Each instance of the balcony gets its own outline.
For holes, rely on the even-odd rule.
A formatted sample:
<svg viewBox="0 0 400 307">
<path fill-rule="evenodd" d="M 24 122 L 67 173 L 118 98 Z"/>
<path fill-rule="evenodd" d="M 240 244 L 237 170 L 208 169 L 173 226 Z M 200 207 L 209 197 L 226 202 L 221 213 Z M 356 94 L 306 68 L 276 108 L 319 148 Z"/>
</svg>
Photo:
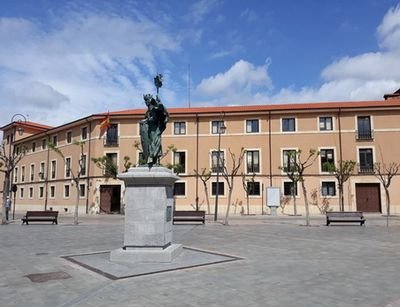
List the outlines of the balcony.
<svg viewBox="0 0 400 307">
<path fill-rule="evenodd" d="M 119 145 L 119 138 L 117 137 L 106 137 L 104 140 L 104 146 L 107 147 L 118 147 Z"/>
<path fill-rule="evenodd" d="M 360 141 L 364 141 L 373 140 L 374 135 L 373 130 L 356 130 L 356 140 Z"/>
<path fill-rule="evenodd" d="M 359 164 L 358 167 L 358 173 L 361 174 L 373 174 L 375 173 L 374 168 L 374 166 L 370 164 L 362 165 L 364 164 Z"/>
</svg>

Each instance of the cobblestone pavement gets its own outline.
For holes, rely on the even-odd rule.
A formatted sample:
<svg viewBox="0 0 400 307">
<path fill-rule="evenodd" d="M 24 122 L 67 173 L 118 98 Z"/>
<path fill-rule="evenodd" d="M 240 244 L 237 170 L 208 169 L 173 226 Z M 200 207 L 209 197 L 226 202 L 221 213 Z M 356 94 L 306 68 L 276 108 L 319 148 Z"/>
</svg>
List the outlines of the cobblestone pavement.
<svg viewBox="0 0 400 307">
<path fill-rule="evenodd" d="M 386 219 L 378 215 L 367 215 L 367 226 L 324 226 L 324 217 L 312 217 L 312 227 L 304 227 L 304 217 L 245 216 L 232 218 L 230 227 L 209 221 L 206 225 L 174 225 L 174 241 L 189 246 L 244 258 L 238 261 L 119 280 L 112 280 L 68 261 L 60 256 L 106 251 L 121 247 L 123 242 L 123 216 L 81 216 L 79 226 L 72 225 L 72 216 L 60 216 L 60 225 L 41 224 L 23 225 L 17 220 L 8 225 L 0 225 L 0 306 L 389 306 L 398 306 L 400 297 L 400 217 L 391 217 L 391 226 L 386 229 Z M 36 275 L 40 273 L 53 273 L 49 275 Z"/>
</svg>

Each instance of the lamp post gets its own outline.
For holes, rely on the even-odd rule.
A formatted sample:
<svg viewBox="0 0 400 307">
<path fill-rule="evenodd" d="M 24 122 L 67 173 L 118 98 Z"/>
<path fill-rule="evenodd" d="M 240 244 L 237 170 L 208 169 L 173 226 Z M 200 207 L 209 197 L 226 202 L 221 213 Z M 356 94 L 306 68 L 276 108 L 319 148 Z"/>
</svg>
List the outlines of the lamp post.
<svg viewBox="0 0 400 307">
<path fill-rule="evenodd" d="M 17 131 L 19 135 L 23 135 L 24 130 L 23 126 L 18 126 L 18 123 L 26 123 L 26 118 L 23 114 L 17 113 L 12 116 L 11 121 L 11 125 L 15 122 L 17 123 L 14 127 L 13 133 L 11 135 L 9 141 L 9 148 L 8 157 L 9 165 L 5 165 L 8 171 L 8 176 L 5 176 L 5 181 L 7 181 L 4 186 L 8 188 L 4 191 L 9 198 L 12 191 L 15 194 L 17 186 L 15 185 L 11 185 L 15 164 L 14 158 L 12 152 L 12 148 L 15 141 Z M 13 220 L 15 216 L 15 198 L 14 196 L 13 213 Z M 11 210 L 11 208 L 6 208 L 6 210 Z M 20 117 L 19 119 L 17 118 Z"/>
<path fill-rule="evenodd" d="M 217 161 L 217 168 L 216 187 L 215 207 L 215 212 L 214 221 L 217 221 L 218 212 L 218 208 L 219 188 L 219 176 L 221 164 L 220 150 L 221 144 L 221 134 L 224 134 L 226 130 L 226 128 L 223 121 L 222 121 L 218 123 L 218 142 Z"/>
</svg>

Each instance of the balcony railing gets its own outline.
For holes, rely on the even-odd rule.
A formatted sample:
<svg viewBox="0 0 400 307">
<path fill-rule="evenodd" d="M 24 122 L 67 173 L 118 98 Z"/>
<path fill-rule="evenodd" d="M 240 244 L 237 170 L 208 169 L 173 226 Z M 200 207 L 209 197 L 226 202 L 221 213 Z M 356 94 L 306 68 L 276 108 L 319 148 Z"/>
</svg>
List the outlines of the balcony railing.
<svg viewBox="0 0 400 307">
<path fill-rule="evenodd" d="M 366 140 L 372 140 L 374 136 L 373 130 L 356 130 L 356 140 L 361 140 L 359 141 Z"/>
<path fill-rule="evenodd" d="M 361 174 L 374 174 L 374 166 L 372 165 L 366 164 L 368 165 L 363 165 L 359 164 L 358 167 L 358 173 Z"/>
<path fill-rule="evenodd" d="M 114 147 L 119 146 L 119 138 L 117 137 L 108 137 L 104 139 L 104 146 L 110 147 Z"/>
</svg>

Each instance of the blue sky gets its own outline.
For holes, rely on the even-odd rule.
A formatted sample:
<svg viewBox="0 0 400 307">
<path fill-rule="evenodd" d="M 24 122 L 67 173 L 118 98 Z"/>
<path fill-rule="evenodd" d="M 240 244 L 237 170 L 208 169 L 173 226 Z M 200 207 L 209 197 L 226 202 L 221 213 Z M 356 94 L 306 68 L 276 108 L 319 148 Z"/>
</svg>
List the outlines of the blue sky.
<svg viewBox="0 0 400 307">
<path fill-rule="evenodd" d="M 188 67 L 191 75 L 190 90 L 191 106 L 264 104 L 324 101 L 348 101 L 382 99 L 383 94 L 400 89 L 400 1 L 384 0 L 319 0 L 241 1 L 237 0 L 163 1 L 63 1 L 37 0 L 33 1 L 1 0 L 0 5 L 0 99 L 2 107 L 0 123 L 8 123 L 14 113 L 28 114 L 30 120 L 55 125 L 61 124 L 93 113 L 143 107 L 142 94 L 154 91 L 153 78 L 156 73 L 162 73 L 166 79 L 160 95 L 167 107 L 188 107 Z"/>
</svg>

